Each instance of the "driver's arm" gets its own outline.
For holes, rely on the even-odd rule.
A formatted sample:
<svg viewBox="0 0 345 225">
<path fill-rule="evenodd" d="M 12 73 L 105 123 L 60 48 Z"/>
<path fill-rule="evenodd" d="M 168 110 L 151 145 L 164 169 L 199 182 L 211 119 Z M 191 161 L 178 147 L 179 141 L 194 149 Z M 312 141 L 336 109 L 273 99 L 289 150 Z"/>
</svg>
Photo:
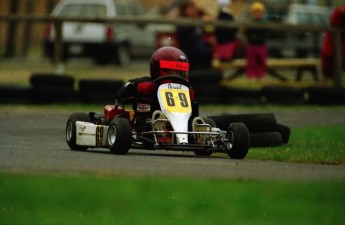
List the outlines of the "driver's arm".
<svg viewBox="0 0 345 225">
<path fill-rule="evenodd" d="M 139 78 L 131 80 L 130 80 L 118 91 L 118 95 L 119 99 L 122 103 L 130 101 L 140 96 L 149 96 L 153 94 L 157 91 L 157 85 L 152 82 L 150 77 L 141 77 L 143 78 Z"/>
</svg>

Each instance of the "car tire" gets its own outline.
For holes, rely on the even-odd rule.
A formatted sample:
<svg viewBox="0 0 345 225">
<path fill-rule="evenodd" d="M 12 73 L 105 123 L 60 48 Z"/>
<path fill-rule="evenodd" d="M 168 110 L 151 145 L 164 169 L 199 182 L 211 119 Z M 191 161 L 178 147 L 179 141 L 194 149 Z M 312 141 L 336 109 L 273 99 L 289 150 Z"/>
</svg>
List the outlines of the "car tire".
<svg viewBox="0 0 345 225">
<path fill-rule="evenodd" d="M 308 98 L 308 102 L 311 104 L 332 105 L 345 105 L 345 88 L 339 87 L 309 87 L 307 88 Z"/>
<path fill-rule="evenodd" d="M 86 146 L 81 146 L 76 144 L 76 122 L 79 121 L 87 122 L 91 122 L 89 116 L 85 113 L 72 113 L 66 123 L 66 141 L 71 150 L 81 151 L 85 151 L 89 148 Z"/>
<path fill-rule="evenodd" d="M 0 96 L 2 96 L 0 99 L 0 103 L 12 104 L 15 103 L 20 103 L 24 104 L 31 103 L 32 99 L 32 90 L 31 88 L 16 86 L 4 86 L 0 85 Z"/>
<path fill-rule="evenodd" d="M 132 143 L 132 128 L 130 123 L 128 119 L 123 118 L 119 117 L 115 117 L 111 122 L 108 129 L 107 138 L 108 145 L 111 153 L 118 155 L 122 155 L 127 154 Z"/>
<path fill-rule="evenodd" d="M 66 88 L 73 89 L 74 87 L 74 79 L 72 76 L 64 74 L 65 75 L 61 75 L 50 73 L 33 73 L 30 78 L 30 83 L 33 88 L 48 87 L 52 87 Z"/>
<path fill-rule="evenodd" d="M 98 79 L 81 79 L 79 82 L 79 94 L 80 98 L 83 103 L 99 103 L 106 104 L 110 102 L 114 102 L 117 97 L 118 91 L 124 84 L 123 80 Z"/>
<path fill-rule="evenodd" d="M 68 75 L 61 75 L 46 73 L 33 73 L 30 78 L 30 83 L 32 87 L 32 101 L 35 103 L 72 103 L 77 101 L 77 94 L 74 88 L 74 78 Z"/>
<path fill-rule="evenodd" d="M 290 87 L 278 86 L 266 86 L 262 88 L 262 93 L 267 103 L 280 104 L 288 105 L 299 104 L 304 104 L 305 100 L 304 96 L 305 92 L 303 88 Z"/>
<path fill-rule="evenodd" d="M 290 126 L 289 128 L 288 126 L 281 124 L 277 124 L 277 130 L 276 128 L 277 132 L 279 132 L 281 135 L 283 144 L 284 143 L 288 143 L 289 141 L 290 136 L 291 132 Z"/>
<path fill-rule="evenodd" d="M 250 146 L 253 147 L 273 147 L 282 145 L 283 141 L 282 140 L 282 135 L 278 132 L 263 132 L 261 133 L 251 133 L 250 136 Z"/>
<path fill-rule="evenodd" d="M 226 87 L 222 87 L 221 89 L 220 102 L 224 104 L 261 104 L 262 102 L 262 95 L 261 90 L 251 89 L 246 88 Z"/>
<path fill-rule="evenodd" d="M 226 150 L 231 158 L 234 159 L 241 159 L 245 158 L 248 152 L 250 145 L 250 137 L 249 132 L 245 124 L 243 123 L 231 123 L 228 128 L 226 136 L 229 141 L 225 146 Z"/>
<path fill-rule="evenodd" d="M 228 124 L 233 123 L 240 122 L 245 124 L 250 132 L 266 132 L 275 131 L 277 123 L 275 116 L 271 113 L 256 113 L 252 114 L 237 114 L 219 115 L 211 116 L 207 117 L 213 119 L 216 124 L 216 126 L 222 130 L 227 130 L 228 128 Z"/>
<path fill-rule="evenodd" d="M 188 79 L 191 85 L 194 87 L 194 85 L 201 84 L 201 85 L 210 84 L 215 84 L 219 86 L 220 83 L 222 79 L 222 72 L 218 70 L 191 70 L 189 74 Z"/>
</svg>

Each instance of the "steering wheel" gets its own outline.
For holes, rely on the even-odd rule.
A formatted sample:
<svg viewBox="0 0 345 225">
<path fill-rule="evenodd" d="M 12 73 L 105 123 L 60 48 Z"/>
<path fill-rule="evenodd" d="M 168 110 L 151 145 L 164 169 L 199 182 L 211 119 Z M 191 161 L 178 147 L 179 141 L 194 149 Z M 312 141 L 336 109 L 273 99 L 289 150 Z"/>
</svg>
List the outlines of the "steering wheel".
<svg viewBox="0 0 345 225">
<path fill-rule="evenodd" d="M 182 84 L 190 88 L 190 86 L 189 81 L 179 76 L 173 75 L 169 75 L 165 76 L 159 77 L 153 81 L 153 83 L 158 84 L 162 81 L 167 80 L 171 80 L 176 82 L 180 84 Z"/>
</svg>

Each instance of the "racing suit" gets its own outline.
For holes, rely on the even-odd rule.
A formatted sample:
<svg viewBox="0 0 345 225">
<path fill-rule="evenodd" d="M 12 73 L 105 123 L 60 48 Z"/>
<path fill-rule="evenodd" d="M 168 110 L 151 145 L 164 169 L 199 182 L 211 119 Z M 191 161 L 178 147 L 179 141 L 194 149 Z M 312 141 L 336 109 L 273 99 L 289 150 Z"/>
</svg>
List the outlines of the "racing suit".
<svg viewBox="0 0 345 225">
<path fill-rule="evenodd" d="M 151 77 L 145 76 L 147 77 L 143 77 L 130 80 L 121 88 L 119 89 L 118 94 L 119 101 L 123 104 L 132 104 L 133 109 L 135 113 L 135 121 L 136 122 L 132 121 L 135 130 L 139 132 L 142 131 L 146 131 L 151 130 L 147 122 L 148 119 L 151 119 L 153 112 L 160 109 L 157 94 L 158 86 L 153 81 Z M 194 90 L 190 87 L 190 95 L 192 107 L 192 113 L 190 121 L 195 117 L 199 115 L 198 105 L 195 99 Z"/>
</svg>

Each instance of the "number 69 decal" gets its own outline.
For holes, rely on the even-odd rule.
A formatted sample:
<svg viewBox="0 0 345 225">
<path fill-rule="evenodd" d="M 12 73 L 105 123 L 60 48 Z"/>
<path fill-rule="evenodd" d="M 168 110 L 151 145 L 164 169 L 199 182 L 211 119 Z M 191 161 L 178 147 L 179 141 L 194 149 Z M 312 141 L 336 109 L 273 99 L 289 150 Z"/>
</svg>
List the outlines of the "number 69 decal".
<svg viewBox="0 0 345 225">
<path fill-rule="evenodd" d="M 163 101 L 164 108 L 168 111 L 173 112 L 187 112 L 191 111 L 191 106 L 190 99 L 189 90 L 175 89 L 161 89 L 160 92 L 160 96 Z"/>
</svg>

